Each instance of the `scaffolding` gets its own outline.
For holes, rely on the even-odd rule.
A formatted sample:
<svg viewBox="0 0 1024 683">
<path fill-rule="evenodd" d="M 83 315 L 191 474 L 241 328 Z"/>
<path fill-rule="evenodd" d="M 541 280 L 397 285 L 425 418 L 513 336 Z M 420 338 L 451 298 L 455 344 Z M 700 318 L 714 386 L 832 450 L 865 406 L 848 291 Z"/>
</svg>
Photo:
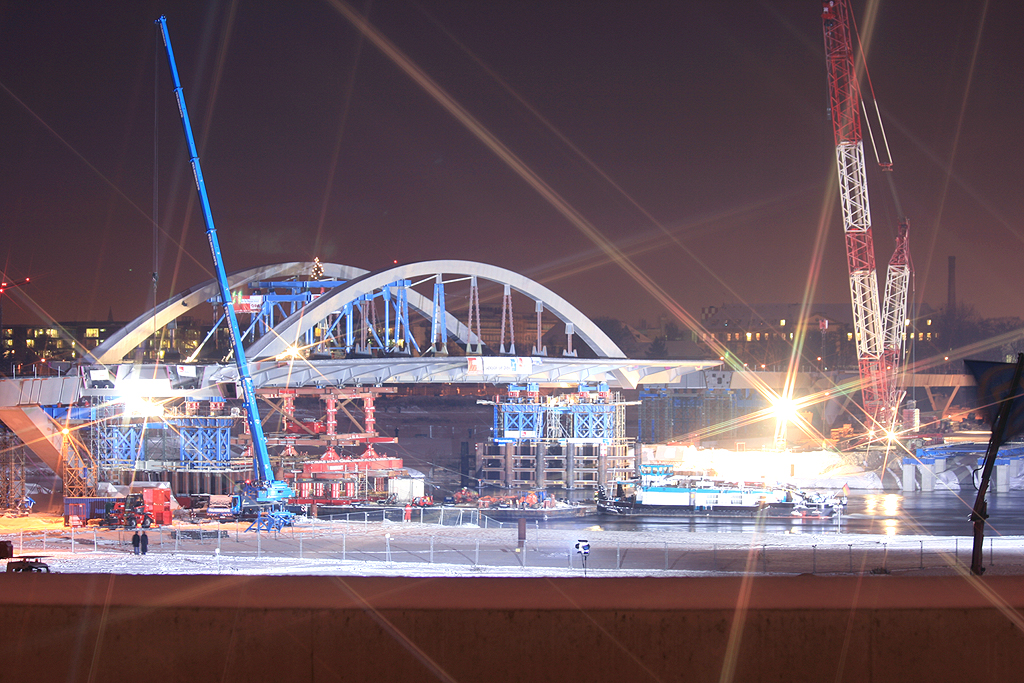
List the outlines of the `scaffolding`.
<svg viewBox="0 0 1024 683">
<path fill-rule="evenodd" d="M 25 467 L 26 459 L 23 442 L 14 434 L 9 432 L 2 432 L 0 436 L 0 510 L 17 510 L 21 508 L 25 500 L 27 493 Z"/>
<path fill-rule="evenodd" d="M 594 385 L 580 384 L 576 392 L 541 396 L 537 384 L 510 385 L 506 397 L 495 402 L 493 437 L 477 447 L 477 472 L 481 484 L 510 489 L 525 489 L 561 487 L 571 490 L 594 489 L 630 480 L 635 476 L 635 447 L 625 434 L 625 402 L 604 383 Z"/>
<path fill-rule="evenodd" d="M 96 472 L 95 463 L 88 449 L 71 429 L 65 428 L 62 433 L 60 473 L 62 478 L 64 496 L 77 498 L 95 496 L 96 482 Z"/>
</svg>

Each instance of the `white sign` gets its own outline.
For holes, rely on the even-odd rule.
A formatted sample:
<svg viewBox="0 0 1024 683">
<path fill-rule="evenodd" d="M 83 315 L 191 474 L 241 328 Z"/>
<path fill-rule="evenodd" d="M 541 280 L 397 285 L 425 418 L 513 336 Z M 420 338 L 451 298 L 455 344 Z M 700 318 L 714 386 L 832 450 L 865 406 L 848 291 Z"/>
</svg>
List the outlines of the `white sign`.
<svg viewBox="0 0 1024 683">
<path fill-rule="evenodd" d="M 253 295 L 246 297 L 240 295 L 242 294 L 235 292 L 232 297 L 233 306 L 236 313 L 259 313 L 263 307 L 264 295 Z"/>
<path fill-rule="evenodd" d="M 469 356 L 467 360 L 467 373 L 473 375 L 528 375 L 532 373 L 532 357 L 493 357 Z"/>
</svg>

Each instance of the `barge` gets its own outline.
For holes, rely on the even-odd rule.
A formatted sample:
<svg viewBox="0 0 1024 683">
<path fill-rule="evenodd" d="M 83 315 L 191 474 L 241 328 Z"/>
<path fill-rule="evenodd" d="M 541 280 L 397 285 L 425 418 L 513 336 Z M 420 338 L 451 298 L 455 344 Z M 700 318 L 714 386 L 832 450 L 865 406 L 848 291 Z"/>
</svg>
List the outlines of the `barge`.
<svg viewBox="0 0 1024 683">
<path fill-rule="evenodd" d="M 597 512 L 610 515 L 636 517 L 758 517 L 776 519 L 830 519 L 845 507 L 847 500 L 845 494 L 809 492 L 788 486 L 768 486 L 763 484 L 725 481 L 697 474 L 673 475 L 670 466 L 654 465 L 642 465 L 640 482 L 617 485 L 616 495 L 611 497 L 603 487 L 598 490 Z"/>
</svg>

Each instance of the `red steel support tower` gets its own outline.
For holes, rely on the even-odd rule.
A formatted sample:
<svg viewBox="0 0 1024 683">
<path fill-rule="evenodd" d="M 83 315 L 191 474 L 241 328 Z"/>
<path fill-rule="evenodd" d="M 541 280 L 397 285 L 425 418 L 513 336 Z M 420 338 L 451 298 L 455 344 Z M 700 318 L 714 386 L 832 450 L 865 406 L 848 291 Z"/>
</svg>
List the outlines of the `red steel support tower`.
<svg viewBox="0 0 1024 683">
<path fill-rule="evenodd" d="M 838 175 L 847 252 L 855 332 L 864 409 L 867 425 L 872 430 L 879 424 L 888 424 L 885 407 L 888 395 L 883 346 L 882 322 L 875 265 L 859 108 L 861 100 L 860 89 L 855 70 L 848 11 L 846 0 L 827 0 L 823 5 L 823 22 L 831 113 L 834 129 Z"/>
</svg>

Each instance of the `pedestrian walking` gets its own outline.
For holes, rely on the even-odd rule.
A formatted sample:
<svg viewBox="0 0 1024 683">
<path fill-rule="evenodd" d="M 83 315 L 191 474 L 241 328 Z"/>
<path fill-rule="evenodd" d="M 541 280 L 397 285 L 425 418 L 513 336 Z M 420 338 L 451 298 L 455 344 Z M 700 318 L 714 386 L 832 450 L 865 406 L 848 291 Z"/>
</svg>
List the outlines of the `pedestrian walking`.
<svg viewBox="0 0 1024 683">
<path fill-rule="evenodd" d="M 133 552 L 136 556 L 140 554 L 140 548 L 141 540 L 138 531 L 135 531 L 132 540 Z"/>
<path fill-rule="evenodd" d="M 147 535 L 145 531 L 143 531 L 141 536 L 140 543 L 141 555 L 146 555 L 148 548 L 149 540 Z"/>
</svg>

